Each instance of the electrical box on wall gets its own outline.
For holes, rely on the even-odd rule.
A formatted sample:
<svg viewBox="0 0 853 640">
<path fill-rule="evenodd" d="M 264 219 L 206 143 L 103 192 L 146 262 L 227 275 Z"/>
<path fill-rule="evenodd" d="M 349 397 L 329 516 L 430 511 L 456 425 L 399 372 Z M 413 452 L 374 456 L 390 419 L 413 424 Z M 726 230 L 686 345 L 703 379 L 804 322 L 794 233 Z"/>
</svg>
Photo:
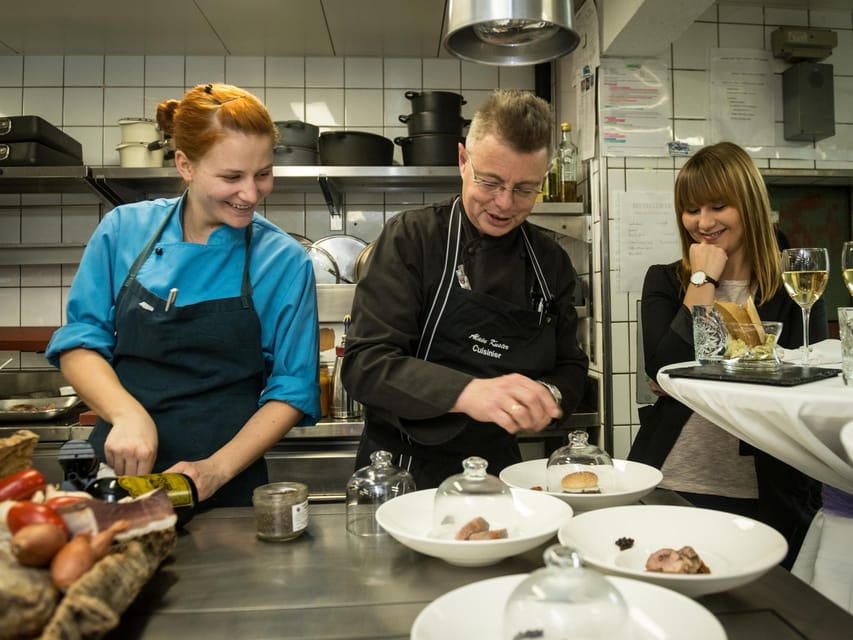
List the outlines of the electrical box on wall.
<svg viewBox="0 0 853 640">
<path fill-rule="evenodd" d="M 837 45 L 837 33 L 828 29 L 783 26 L 776 29 L 771 35 L 771 44 L 774 57 L 781 58 L 791 62 L 802 61 L 819 61 L 828 57 Z"/>
<path fill-rule="evenodd" d="M 804 62 L 792 64 L 782 75 L 783 91 L 784 139 L 795 141 L 816 141 L 835 135 L 834 90 L 833 65 Z"/>
</svg>

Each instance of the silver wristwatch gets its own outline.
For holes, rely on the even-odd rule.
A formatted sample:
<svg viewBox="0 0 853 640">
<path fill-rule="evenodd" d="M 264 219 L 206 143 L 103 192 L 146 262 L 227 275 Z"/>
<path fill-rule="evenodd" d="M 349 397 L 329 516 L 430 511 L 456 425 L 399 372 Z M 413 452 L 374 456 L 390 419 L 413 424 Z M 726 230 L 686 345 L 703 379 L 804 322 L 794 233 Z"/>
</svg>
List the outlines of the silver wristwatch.
<svg viewBox="0 0 853 640">
<path fill-rule="evenodd" d="M 562 400 L 562 395 L 560 390 L 554 385 L 547 382 L 540 380 L 536 380 L 541 384 L 548 389 L 558 406 L 561 406 Z"/>
</svg>

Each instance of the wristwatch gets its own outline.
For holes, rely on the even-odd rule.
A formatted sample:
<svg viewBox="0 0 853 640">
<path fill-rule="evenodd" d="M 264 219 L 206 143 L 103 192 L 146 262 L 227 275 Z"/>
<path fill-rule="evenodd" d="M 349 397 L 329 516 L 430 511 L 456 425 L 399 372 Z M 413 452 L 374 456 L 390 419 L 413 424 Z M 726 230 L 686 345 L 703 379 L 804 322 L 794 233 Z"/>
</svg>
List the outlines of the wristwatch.
<svg viewBox="0 0 853 640">
<path fill-rule="evenodd" d="M 547 382 L 540 380 L 536 380 L 541 384 L 548 389 L 558 406 L 561 406 L 562 400 L 562 395 L 560 390 L 554 385 Z"/>
<path fill-rule="evenodd" d="M 707 275 L 704 271 L 699 270 L 694 272 L 693 272 L 690 278 L 690 283 L 696 286 L 701 286 L 707 283 L 711 283 L 715 287 L 719 287 L 719 282 Z"/>
</svg>

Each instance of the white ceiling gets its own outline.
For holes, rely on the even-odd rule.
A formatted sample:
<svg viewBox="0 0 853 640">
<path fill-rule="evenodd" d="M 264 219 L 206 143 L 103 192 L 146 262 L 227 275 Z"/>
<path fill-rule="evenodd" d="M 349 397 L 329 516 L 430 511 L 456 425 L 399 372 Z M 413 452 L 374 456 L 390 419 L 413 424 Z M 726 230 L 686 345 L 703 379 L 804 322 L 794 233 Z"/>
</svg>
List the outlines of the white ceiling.
<svg viewBox="0 0 853 640">
<path fill-rule="evenodd" d="M 446 57 L 441 41 L 445 26 L 447 0 L 80 0 L 6 0 L 0 15 L 0 55 L 141 55 L 327 56 Z M 800 8 L 853 10 L 853 0 L 729 0 L 731 4 Z M 636 5 L 638 0 L 597 0 L 601 3 Z"/>
</svg>

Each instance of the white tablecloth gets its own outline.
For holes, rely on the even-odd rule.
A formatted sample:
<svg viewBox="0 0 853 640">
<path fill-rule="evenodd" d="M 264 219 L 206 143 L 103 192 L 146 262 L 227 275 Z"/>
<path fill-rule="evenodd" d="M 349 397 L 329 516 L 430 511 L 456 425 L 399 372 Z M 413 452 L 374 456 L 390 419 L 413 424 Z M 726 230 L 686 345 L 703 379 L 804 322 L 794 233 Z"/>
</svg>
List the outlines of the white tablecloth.
<svg viewBox="0 0 853 640">
<path fill-rule="evenodd" d="M 668 366 L 659 373 L 658 383 L 668 394 L 742 440 L 772 455 L 814 478 L 847 494 L 845 502 L 853 505 L 853 465 L 842 444 L 841 429 L 853 420 L 853 387 L 844 385 L 841 376 L 793 387 L 787 387 L 670 377 L 666 372 L 677 367 L 696 364 L 691 362 Z M 842 607 L 853 613 L 853 555 L 849 551 L 853 536 L 853 518 L 821 510 L 813 520 L 792 572 Z"/>
</svg>

